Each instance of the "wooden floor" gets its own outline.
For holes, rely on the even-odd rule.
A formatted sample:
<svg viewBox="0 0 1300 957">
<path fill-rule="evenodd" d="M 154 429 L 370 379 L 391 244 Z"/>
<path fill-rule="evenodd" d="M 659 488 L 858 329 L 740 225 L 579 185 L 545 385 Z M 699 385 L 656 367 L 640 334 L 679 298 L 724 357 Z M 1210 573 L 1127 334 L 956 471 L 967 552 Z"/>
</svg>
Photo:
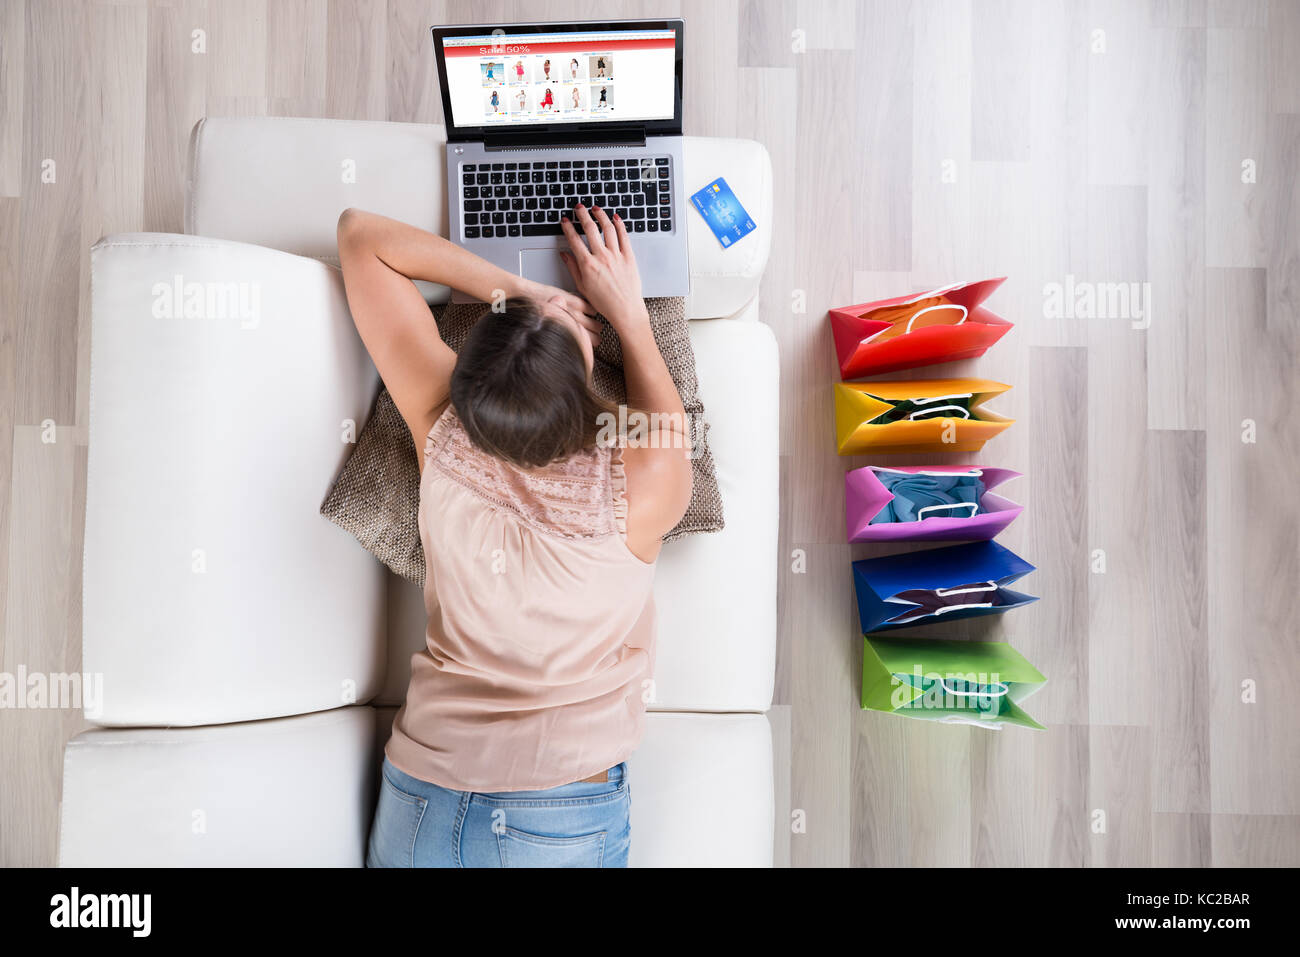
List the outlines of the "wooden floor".
<svg viewBox="0 0 1300 957">
<path fill-rule="evenodd" d="M 0 444 L 0 672 L 78 670 L 87 393 L 89 245 L 104 232 L 181 229 L 186 136 L 201 115 L 268 114 L 442 122 L 427 27 L 438 22 L 683 14 L 687 19 L 687 132 L 762 140 L 777 170 L 775 234 L 762 300 L 782 350 L 782 567 L 776 704 L 779 862 L 799 865 L 1300 865 L 1300 698 L 1300 598 L 1300 495 L 1288 485 L 1300 462 L 1297 371 L 1300 325 L 1300 4 L 1292 0 L 665 0 L 661 2 L 398 2 L 394 0 L 180 0 L 150 3 L 0 0 Z M 1039 566 L 1023 585 L 1043 599 L 982 632 L 953 621 L 944 634 L 1006 638 L 1051 678 L 1029 705 L 1047 732 L 938 727 L 856 709 L 862 640 L 855 630 L 849 561 L 873 551 L 844 543 L 842 472 L 867 460 L 839 459 L 832 444 L 831 383 L 836 380 L 826 308 L 998 274 L 1011 277 L 991 303 L 1017 326 L 986 358 L 932 371 L 977 374 L 1015 385 L 993 408 L 1019 421 L 973 460 L 1025 472 L 1006 492 L 1028 510 L 999 540 Z M 0 711 L 0 865 L 50 864 L 55 858 L 63 742 L 85 725 L 77 711 Z M 1138 283 L 1145 318 L 1052 318 L 1047 289 L 1068 284 Z M 206 53 L 191 53 L 193 30 L 205 30 Z"/>
</svg>

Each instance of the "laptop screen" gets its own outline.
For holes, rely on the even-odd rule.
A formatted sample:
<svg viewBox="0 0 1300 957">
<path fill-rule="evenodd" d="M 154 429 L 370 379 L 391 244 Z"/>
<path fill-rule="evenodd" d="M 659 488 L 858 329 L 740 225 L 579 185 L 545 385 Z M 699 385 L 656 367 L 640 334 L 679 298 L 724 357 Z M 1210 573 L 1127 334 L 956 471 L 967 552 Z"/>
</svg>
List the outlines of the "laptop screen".
<svg viewBox="0 0 1300 957">
<path fill-rule="evenodd" d="M 436 37 L 442 62 L 452 125 L 461 128 L 513 127 L 558 124 L 673 120 L 676 107 L 676 68 L 677 30 L 670 26 L 664 29 L 598 28 L 556 32 L 510 32 L 510 27 L 474 35 Z"/>
</svg>

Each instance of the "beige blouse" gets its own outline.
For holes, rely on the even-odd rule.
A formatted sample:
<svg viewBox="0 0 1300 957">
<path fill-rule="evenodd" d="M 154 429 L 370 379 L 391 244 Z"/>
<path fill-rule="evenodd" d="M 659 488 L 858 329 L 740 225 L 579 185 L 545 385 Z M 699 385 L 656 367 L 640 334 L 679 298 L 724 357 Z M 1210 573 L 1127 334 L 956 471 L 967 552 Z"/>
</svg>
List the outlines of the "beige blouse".
<svg viewBox="0 0 1300 957">
<path fill-rule="evenodd" d="M 412 656 L 412 678 L 385 750 L 390 762 L 414 777 L 456 790 L 488 792 L 547 788 L 585 779 L 626 759 L 640 741 L 655 655 L 654 565 L 635 556 L 625 543 L 627 506 L 621 449 L 601 447 L 540 469 L 519 469 L 473 446 L 450 405 L 428 433 L 420 491 L 419 524 L 426 560 L 425 604 L 428 615 L 426 648 Z"/>
</svg>

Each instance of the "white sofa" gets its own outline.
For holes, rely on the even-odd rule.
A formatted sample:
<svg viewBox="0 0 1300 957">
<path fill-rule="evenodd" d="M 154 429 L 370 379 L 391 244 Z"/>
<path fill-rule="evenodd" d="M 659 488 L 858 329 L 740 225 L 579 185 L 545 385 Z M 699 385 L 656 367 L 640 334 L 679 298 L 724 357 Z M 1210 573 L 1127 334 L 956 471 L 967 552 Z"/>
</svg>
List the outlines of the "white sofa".
<svg viewBox="0 0 1300 957">
<path fill-rule="evenodd" d="M 104 237 L 92 250 L 91 409 L 84 565 L 84 670 L 103 675 L 103 706 L 66 749 L 60 847 L 63 865 L 362 865 L 383 743 L 409 677 L 409 655 L 423 643 L 424 616 L 419 589 L 392 575 L 346 534 L 318 515 L 319 504 L 347 455 L 346 422 L 362 426 L 379 381 L 352 326 L 335 260 L 334 226 L 346 206 L 373 209 L 445 233 L 441 126 L 249 117 L 201 121 L 192 138 L 185 235 L 132 234 Z M 773 852 L 772 745 L 767 717 L 774 681 L 777 560 L 777 357 L 774 336 L 758 319 L 757 289 L 769 249 L 772 203 L 770 162 L 763 147 L 750 141 L 688 138 L 684 155 L 687 193 L 724 174 L 760 226 L 750 238 L 724 251 L 693 212 L 689 217 L 692 337 L 728 527 L 665 546 L 655 578 L 660 625 L 656 695 L 643 744 L 630 761 L 634 865 L 771 865 Z M 445 299 L 448 290 L 425 286 L 429 300 Z"/>
</svg>

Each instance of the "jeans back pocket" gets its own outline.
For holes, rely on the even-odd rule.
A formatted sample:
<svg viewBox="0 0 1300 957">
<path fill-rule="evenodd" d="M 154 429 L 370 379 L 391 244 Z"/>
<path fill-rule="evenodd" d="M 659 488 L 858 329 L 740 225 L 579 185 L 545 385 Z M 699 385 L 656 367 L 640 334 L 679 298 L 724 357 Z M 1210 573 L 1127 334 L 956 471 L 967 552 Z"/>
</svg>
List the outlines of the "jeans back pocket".
<svg viewBox="0 0 1300 957">
<path fill-rule="evenodd" d="M 567 837 L 553 837 L 536 834 L 507 826 L 497 832 L 498 843 L 502 866 L 510 868 L 602 868 L 607 832 L 603 830 L 587 834 Z"/>
</svg>

